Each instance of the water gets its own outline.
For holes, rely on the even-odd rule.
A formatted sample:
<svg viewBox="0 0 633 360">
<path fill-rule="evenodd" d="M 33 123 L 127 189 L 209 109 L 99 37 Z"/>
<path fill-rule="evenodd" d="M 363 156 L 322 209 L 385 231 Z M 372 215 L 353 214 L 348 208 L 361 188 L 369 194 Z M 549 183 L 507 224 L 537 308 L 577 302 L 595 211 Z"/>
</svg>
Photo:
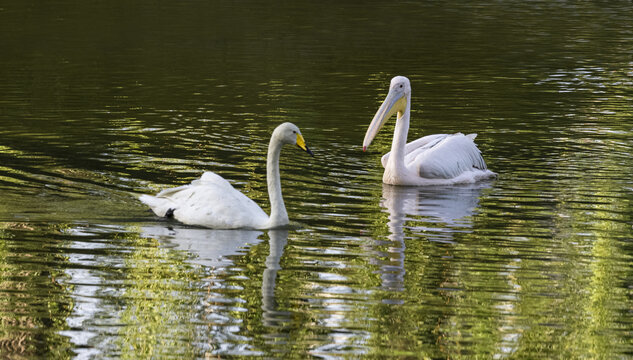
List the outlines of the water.
<svg viewBox="0 0 633 360">
<path fill-rule="evenodd" d="M 2 358 L 190 358 L 252 356 L 307 358 L 401 357 L 406 358 L 629 358 L 633 356 L 633 190 L 632 165 L 633 5 L 629 2 L 471 2 L 463 4 L 396 2 L 266 4 L 255 2 L 54 2 L 46 4 L 11 1 L 0 6 L 0 353 Z M 189 227 L 156 218 L 132 196 L 190 182 L 206 170 L 216 171 L 268 210 L 265 182 L 265 153 L 271 130 L 285 120 L 299 125 L 315 158 L 289 146 L 282 151 L 282 185 L 293 228 L 286 231 L 219 231 Z M 474 132 L 489 167 L 500 175 L 497 180 L 469 186 L 404 188 L 382 185 L 380 155 L 389 150 L 393 121 L 382 130 L 368 153 L 361 152 L 363 135 L 395 74 L 409 76 L 413 87 L 411 139 L 433 133 Z"/>
</svg>

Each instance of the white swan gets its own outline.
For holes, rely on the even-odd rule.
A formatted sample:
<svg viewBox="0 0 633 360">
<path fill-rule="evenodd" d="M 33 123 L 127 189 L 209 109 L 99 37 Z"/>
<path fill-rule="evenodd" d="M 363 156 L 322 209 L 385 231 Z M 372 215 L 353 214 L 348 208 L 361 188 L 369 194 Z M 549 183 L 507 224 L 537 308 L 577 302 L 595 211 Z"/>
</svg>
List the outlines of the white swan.
<svg viewBox="0 0 633 360">
<path fill-rule="evenodd" d="M 391 81 L 390 88 L 385 100 L 376 113 L 366 133 L 363 143 L 363 151 L 365 151 L 384 124 L 390 117 L 397 113 L 397 119 L 393 139 L 391 151 L 383 156 L 381 160 L 384 168 L 383 182 L 392 185 L 440 185 L 460 183 L 471 183 L 483 179 L 495 177 L 497 175 L 488 169 L 482 156 L 474 141 L 476 134 L 465 135 L 461 133 L 451 134 L 439 134 L 426 136 L 406 144 L 409 127 L 411 91 L 409 79 L 402 76 L 396 76 Z"/>
<path fill-rule="evenodd" d="M 155 196 L 141 195 L 138 199 L 149 206 L 157 216 L 173 217 L 183 223 L 218 229 L 268 229 L 281 227 L 290 224 L 282 196 L 279 172 L 279 159 L 281 148 L 284 144 L 295 144 L 312 156 L 298 127 L 291 123 L 283 123 L 274 130 L 269 143 L 267 159 L 267 181 L 271 212 L 270 217 L 253 201 L 232 187 L 230 183 L 218 175 L 212 172 L 205 172 L 200 179 L 194 180 L 191 184 L 164 190 Z"/>
</svg>

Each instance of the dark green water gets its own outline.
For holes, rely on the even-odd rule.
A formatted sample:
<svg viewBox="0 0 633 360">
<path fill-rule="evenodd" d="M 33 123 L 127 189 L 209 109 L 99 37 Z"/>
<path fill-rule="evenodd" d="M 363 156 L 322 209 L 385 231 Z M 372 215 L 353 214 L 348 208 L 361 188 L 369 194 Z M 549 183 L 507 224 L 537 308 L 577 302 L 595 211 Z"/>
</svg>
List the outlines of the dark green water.
<svg viewBox="0 0 633 360">
<path fill-rule="evenodd" d="M 621 359 L 633 357 L 633 90 L 633 5 L 630 1 L 390 2 L 337 2 L 288 3 L 193 1 L 167 2 L 82 1 L 10 1 L 0 4 L 0 358 L 204 358 L 254 356 L 273 358 L 344 358 Z M 299 229 L 267 232 L 219 231 L 187 227 L 155 218 L 131 193 L 154 193 L 166 187 L 188 183 L 206 170 L 216 171 L 268 210 L 265 180 L 265 154 L 271 130 L 285 120 L 299 125 L 315 157 L 289 147 L 282 152 L 282 183 L 287 210 Z M 497 180 L 473 186 L 402 188 L 381 185 L 380 155 L 389 150 L 393 122 L 384 128 L 368 153 L 361 152 L 364 133 L 395 74 L 409 76 L 413 87 L 411 139 L 434 133 L 474 132 L 490 169 L 500 174 Z"/>
</svg>

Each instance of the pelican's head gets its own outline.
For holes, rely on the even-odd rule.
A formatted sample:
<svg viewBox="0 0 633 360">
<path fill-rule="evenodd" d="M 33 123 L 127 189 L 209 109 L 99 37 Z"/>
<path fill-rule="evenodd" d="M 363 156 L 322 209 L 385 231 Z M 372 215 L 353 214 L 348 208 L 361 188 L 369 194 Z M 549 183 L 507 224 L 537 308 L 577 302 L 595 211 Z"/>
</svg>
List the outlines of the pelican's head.
<svg viewBox="0 0 633 360">
<path fill-rule="evenodd" d="M 291 144 L 296 145 L 300 148 L 308 153 L 309 155 L 314 156 L 311 150 L 307 146 L 299 128 L 295 125 L 289 122 L 287 122 L 280 125 L 274 130 L 273 134 L 273 138 L 275 138 L 279 141 L 284 144 Z"/>
<path fill-rule="evenodd" d="M 391 81 L 389 91 L 385 99 L 375 115 L 367 130 L 363 143 L 363 151 L 365 151 L 387 120 L 397 113 L 404 113 L 407 107 L 407 99 L 409 98 L 411 91 L 410 83 L 407 77 L 401 76 L 396 76 Z"/>
</svg>

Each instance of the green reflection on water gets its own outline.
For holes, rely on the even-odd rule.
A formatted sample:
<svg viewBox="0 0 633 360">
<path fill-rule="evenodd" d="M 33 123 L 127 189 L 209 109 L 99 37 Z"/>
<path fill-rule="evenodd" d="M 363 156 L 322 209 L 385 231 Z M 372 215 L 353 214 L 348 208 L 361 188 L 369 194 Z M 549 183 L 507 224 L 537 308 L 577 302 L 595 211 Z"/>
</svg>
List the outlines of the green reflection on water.
<svg viewBox="0 0 633 360">
<path fill-rule="evenodd" d="M 33 233 L 56 235 L 61 229 L 57 226 L 38 228 L 26 223 L 6 223 L 0 223 L 0 358 L 35 358 L 39 357 L 58 358 L 70 357 L 72 348 L 67 337 L 59 333 L 67 328 L 66 319 L 72 311 L 72 303 L 68 296 L 65 287 L 57 281 L 65 275 L 58 265 L 66 260 L 50 249 L 54 249 L 55 244 L 43 250 L 32 242 Z"/>
<path fill-rule="evenodd" d="M 117 337 L 117 342 L 121 358 L 130 359 L 172 357 L 192 358 L 200 351 L 194 347 L 196 340 L 196 311 L 201 293 L 195 286 L 200 282 L 195 268 L 185 262 L 187 254 L 163 248 L 156 239 L 141 237 L 138 232 L 133 232 L 125 237 L 134 250 L 125 258 L 126 271 L 124 283 L 125 287 L 116 303 L 121 303 L 120 321 L 122 325 Z"/>
</svg>

